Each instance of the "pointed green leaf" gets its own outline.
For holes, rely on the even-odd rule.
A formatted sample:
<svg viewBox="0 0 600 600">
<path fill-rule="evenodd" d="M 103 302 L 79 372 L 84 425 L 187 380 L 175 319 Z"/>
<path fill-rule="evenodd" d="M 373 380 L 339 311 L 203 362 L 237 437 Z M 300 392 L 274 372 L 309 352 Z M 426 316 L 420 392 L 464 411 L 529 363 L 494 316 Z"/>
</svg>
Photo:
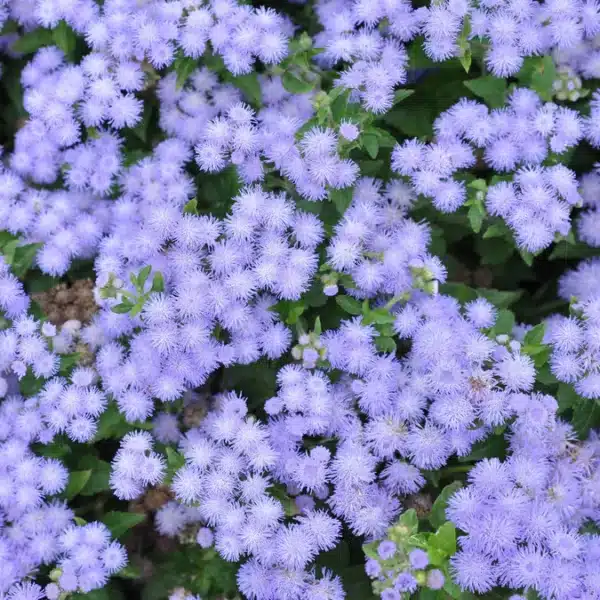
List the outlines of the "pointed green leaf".
<svg viewBox="0 0 600 600">
<path fill-rule="evenodd" d="M 337 295 L 335 298 L 336 303 L 347 313 L 353 315 L 360 315 L 362 312 L 362 307 L 360 301 L 356 300 L 356 299 L 346 295 Z"/>
<path fill-rule="evenodd" d="M 282 77 L 282 84 L 287 91 L 294 94 L 304 94 L 313 90 L 316 84 L 316 81 L 307 81 L 288 71 L 286 71 Z"/>
<path fill-rule="evenodd" d="M 524 338 L 524 344 L 527 345 L 536 346 L 542 344 L 545 332 L 545 323 L 540 323 L 534 327 L 527 332 Z"/>
<path fill-rule="evenodd" d="M 387 353 L 395 353 L 397 349 L 396 343 L 392 337 L 382 336 L 378 336 L 375 340 L 375 344 L 377 348 L 380 352 Z"/>
<path fill-rule="evenodd" d="M 53 41 L 52 31 L 44 28 L 37 28 L 21 36 L 12 44 L 11 48 L 14 52 L 22 54 L 30 54 L 34 53 L 43 46 L 51 45 Z"/>
<path fill-rule="evenodd" d="M 249 74 L 232 77 L 231 80 L 234 86 L 241 90 L 251 104 L 257 107 L 260 107 L 262 103 L 262 93 L 257 73 L 249 73 Z"/>
<path fill-rule="evenodd" d="M 112 312 L 114 312 L 118 314 L 125 314 L 130 312 L 134 305 L 129 302 L 125 301 L 121 303 L 116 305 L 111 308 Z"/>
<path fill-rule="evenodd" d="M 474 94 L 485 101 L 490 108 L 499 108 L 505 105 L 507 86 L 505 79 L 488 75 L 479 78 L 470 80 L 463 82 L 466 87 Z"/>
<path fill-rule="evenodd" d="M 515 325 L 515 316 L 509 309 L 503 309 L 498 312 L 497 320 L 493 328 L 494 335 L 505 334 L 511 334 L 513 329 Z"/>
<path fill-rule="evenodd" d="M 449 498 L 459 489 L 464 485 L 459 481 L 455 481 L 444 487 L 433 504 L 429 518 L 431 525 L 436 529 L 442 526 L 447 521 L 445 511 Z"/>
<path fill-rule="evenodd" d="M 183 211 L 184 214 L 188 214 L 197 215 L 198 213 L 198 201 L 196 196 L 189 201 L 185 204 Z"/>
<path fill-rule="evenodd" d="M 377 136 L 373 134 L 364 134 L 361 138 L 361 142 L 363 146 L 371 158 L 375 159 L 377 157 L 379 150 L 379 142 Z"/>
<path fill-rule="evenodd" d="M 394 96 L 393 103 L 394 105 L 401 102 L 409 97 L 413 94 L 414 94 L 415 90 L 407 89 L 399 89 L 395 91 Z"/>
<path fill-rule="evenodd" d="M 189 77 L 198 65 L 198 60 L 190 57 L 181 56 L 176 58 L 173 64 L 176 75 L 176 88 L 181 89 L 185 84 Z"/>
<path fill-rule="evenodd" d="M 125 534 L 130 529 L 141 523 L 146 519 L 146 515 L 143 513 L 135 513 L 127 512 L 111 511 L 104 515 L 102 521 L 110 530 L 114 538 L 119 538 Z"/>
<path fill-rule="evenodd" d="M 137 287 L 141 288 L 142 290 L 149 276 L 152 269 L 152 265 L 146 265 L 145 267 L 141 269 L 137 277 Z"/>
<path fill-rule="evenodd" d="M 329 197 L 331 201 L 335 206 L 339 213 L 343 215 L 352 202 L 354 189 L 351 187 L 340 189 L 335 189 L 330 191 Z"/>
<path fill-rule="evenodd" d="M 158 272 L 154 274 L 153 278 L 151 291 L 159 293 L 164 291 L 165 286 L 164 285 L 164 279 L 162 273 Z"/>
<path fill-rule="evenodd" d="M 435 534 L 429 538 L 429 543 L 434 547 L 444 552 L 447 556 L 451 556 L 455 553 L 457 548 L 456 543 L 456 532 L 454 524 L 449 521 L 447 521 L 440 526 Z"/>
<path fill-rule="evenodd" d="M 33 243 L 28 245 L 19 246 L 15 248 L 14 256 L 12 262 L 12 268 L 13 272 L 17 277 L 22 278 L 31 268 L 38 251 L 43 247 L 43 243 Z"/>
<path fill-rule="evenodd" d="M 68 500 L 74 498 L 84 487 L 86 485 L 92 474 L 92 470 L 74 471 L 70 472 L 68 483 L 66 489 L 62 492 L 61 496 Z"/>
<path fill-rule="evenodd" d="M 76 47 L 77 39 L 74 30 L 63 20 L 61 20 L 56 27 L 53 28 L 52 33 L 52 39 L 55 45 L 62 50 L 67 58 L 72 59 Z"/>
</svg>

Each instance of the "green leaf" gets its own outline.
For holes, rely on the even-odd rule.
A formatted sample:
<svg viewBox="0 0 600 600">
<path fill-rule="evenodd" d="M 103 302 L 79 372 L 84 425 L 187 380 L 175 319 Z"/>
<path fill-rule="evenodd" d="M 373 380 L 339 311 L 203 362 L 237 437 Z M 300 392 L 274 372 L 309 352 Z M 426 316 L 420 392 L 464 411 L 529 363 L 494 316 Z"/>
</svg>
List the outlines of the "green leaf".
<svg viewBox="0 0 600 600">
<path fill-rule="evenodd" d="M 466 81 L 462 83 L 474 94 L 485 101 L 490 108 L 501 108 L 505 103 L 507 87 L 505 79 L 489 75 Z"/>
<path fill-rule="evenodd" d="M 313 331 L 316 335 L 320 335 L 322 332 L 322 326 L 320 316 L 317 316 L 314 324 Z"/>
<path fill-rule="evenodd" d="M 505 334 L 511 334 L 513 329 L 515 325 L 515 317 L 513 312 L 509 310 L 505 309 L 501 309 L 498 313 L 497 319 L 493 329 L 494 335 Z"/>
<path fill-rule="evenodd" d="M 151 265 L 147 265 L 141 269 L 137 277 L 137 284 L 140 289 L 144 289 L 143 288 L 149 276 L 152 269 Z"/>
<path fill-rule="evenodd" d="M 462 482 L 458 481 L 455 481 L 444 487 L 433 504 L 429 518 L 431 525 L 436 529 L 442 526 L 446 521 L 445 510 L 450 496 L 463 486 Z"/>
<path fill-rule="evenodd" d="M 483 192 L 487 191 L 487 184 L 486 180 L 479 178 L 481 179 L 476 179 L 470 182 L 467 186 L 468 188 Z"/>
<path fill-rule="evenodd" d="M 537 346 L 542 344 L 545 332 L 545 323 L 540 323 L 527 332 L 524 338 L 524 344 L 526 345 Z"/>
<path fill-rule="evenodd" d="M 125 579 L 140 579 L 142 576 L 142 571 L 137 565 L 128 564 L 113 576 Z"/>
<path fill-rule="evenodd" d="M 352 315 L 358 315 L 362 314 L 362 307 L 361 302 L 349 296 L 345 295 L 337 295 L 335 298 L 336 303 L 346 312 Z"/>
<path fill-rule="evenodd" d="M 71 447 L 66 441 L 57 438 L 50 444 L 40 444 L 38 448 L 37 444 L 34 448 L 37 455 L 43 456 L 49 458 L 63 458 L 72 452 Z"/>
<path fill-rule="evenodd" d="M 455 283 L 451 282 L 440 285 L 440 292 L 449 295 L 453 297 L 463 304 L 476 299 L 478 294 L 470 287 L 462 283 Z"/>
<path fill-rule="evenodd" d="M 597 400 L 583 399 L 577 403 L 573 409 L 573 415 L 571 421 L 571 423 L 577 434 L 580 440 L 586 439 L 589 433 L 590 429 L 600 427 L 600 404 Z"/>
<path fill-rule="evenodd" d="M 378 309 L 370 310 L 365 313 L 365 322 L 378 324 L 380 325 L 391 324 L 395 322 L 395 316 L 390 313 L 389 311 L 384 308 L 380 308 Z"/>
<path fill-rule="evenodd" d="M 418 600 L 446 600 L 447 596 L 445 594 L 443 590 L 434 590 L 427 588 L 420 588 L 419 591 Z"/>
<path fill-rule="evenodd" d="M 27 397 L 31 397 L 39 393 L 43 387 L 45 382 L 45 378 L 36 378 L 32 371 L 29 367 L 26 374 L 19 382 L 19 387 L 21 394 Z"/>
<path fill-rule="evenodd" d="M 50 30 L 43 28 L 38 28 L 24 34 L 12 44 L 11 48 L 14 52 L 22 54 L 30 54 L 34 53 L 43 46 L 51 45 L 53 42 L 53 36 Z"/>
<path fill-rule="evenodd" d="M 119 538 L 125 534 L 130 529 L 142 522 L 146 519 L 146 515 L 142 513 L 121 512 L 117 511 L 112 511 L 105 514 L 102 521 L 110 530 L 114 538 Z"/>
<path fill-rule="evenodd" d="M 408 106 L 396 108 L 387 112 L 382 118 L 387 123 L 396 128 L 406 135 L 413 137 L 426 138 L 432 136 L 433 132 L 432 124 L 433 120 L 431 109 L 426 106 Z"/>
<path fill-rule="evenodd" d="M 556 398 L 558 402 L 558 414 L 561 414 L 581 402 L 586 402 L 577 393 L 572 385 L 560 382 L 557 389 Z"/>
<path fill-rule="evenodd" d="M 131 318 L 136 316 L 142 311 L 144 304 L 144 298 L 142 297 L 137 301 L 131 309 L 130 314 Z"/>
<path fill-rule="evenodd" d="M 361 141 L 362 145 L 365 149 L 371 158 L 376 159 L 379 151 L 379 142 L 377 136 L 373 134 L 365 134 L 361 136 Z"/>
<path fill-rule="evenodd" d="M 431 546 L 443 552 L 448 556 L 452 556 L 456 551 L 456 532 L 454 524 L 448 521 L 440 526 L 435 534 L 430 537 L 428 541 Z"/>
<path fill-rule="evenodd" d="M 185 462 L 185 457 L 180 453 L 173 448 L 167 445 L 166 449 L 167 461 L 167 465 L 169 469 L 175 471 L 184 466 Z"/>
<path fill-rule="evenodd" d="M 459 60 L 464 69 L 466 73 L 469 73 L 472 62 L 472 53 L 470 49 L 467 49 L 464 53 L 464 54 L 459 57 Z"/>
<path fill-rule="evenodd" d="M 19 278 L 23 278 L 27 272 L 31 268 L 38 251 L 44 245 L 41 243 L 34 243 L 16 247 L 14 252 L 14 256 L 12 262 L 12 269 L 14 274 Z"/>
<path fill-rule="evenodd" d="M 479 202 L 477 202 L 472 205 L 469 208 L 467 215 L 472 229 L 475 233 L 479 233 L 481 230 L 483 222 L 485 215 L 485 211 L 482 204 Z"/>
<path fill-rule="evenodd" d="M 119 304 L 116 305 L 111 308 L 112 312 L 119 314 L 125 314 L 130 312 L 133 307 L 133 303 L 132 305 L 129 301 L 124 301 Z"/>
<path fill-rule="evenodd" d="M 485 265 L 487 264 L 492 265 L 504 264 L 514 252 L 514 242 L 510 242 L 502 238 L 494 238 L 492 239 L 482 240 L 478 245 L 476 240 L 477 250 L 481 257 L 481 263 Z"/>
<path fill-rule="evenodd" d="M 547 386 L 555 385 L 559 382 L 551 371 L 549 365 L 545 364 L 542 368 L 538 369 L 537 376 L 537 380 L 544 385 L 549 385 Z"/>
<path fill-rule="evenodd" d="M 478 295 L 486 299 L 500 309 L 507 308 L 521 298 L 524 292 L 523 290 L 505 291 L 493 289 L 477 288 L 476 291 Z"/>
<path fill-rule="evenodd" d="M 164 279 L 162 273 L 156 272 L 153 277 L 151 291 L 159 293 L 164 291 L 165 286 L 164 285 Z"/>
<path fill-rule="evenodd" d="M 189 77 L 196 68 L 198 64 L 198 60 L 190 57 L 180 56 L 175 59 L 173 64 L 176 75 L 176 88 L 181 89 L 185 84 Z"/>
<path fill-rule="evenodd" d="M 329 197 L 332 203 L 333 203 L 340 214 L 343 215 L 352 202 L 354 188 L 348 186 L 347 188 L 330 190 Z"/>
<path fill-rule="evenodd" d="M 187 214 L 198 215 L 198 201 L 196 196 L 189 201 L 185 204 L 183 211 L 184 214 Z"/>
<path fill-rule="evenodd" d="M 316 81 L 307 81 L 288 71 L 285 71 L 282 77 L 282 84 L 287 91 L 294 94 L 304 94 L 312 91 L 316 84 Z"/>
<path fill-rule="evenodd" d="M 534 255 L 530 252 L 526 250 L 522 249 L 519 249 L 519 253 L 526 265 L 530 267 L 533 265 Z"/>
<path fill-rule="evenodd" d="M 444 585 L 443 591 L 448 595 L 444 596 L 447 598 L 449 597 L 455 600 L 476 600 L 476 597 L 468 591 L 464 591 L 447 576 Z"/>
<path fill-rule="evenodd" d="M 76 47 L 77 39 L 74 30 L 62 19 L 52 31 L 52 39 L 55 45 L 63 51 L 66 57 L 72 59 Z"/>
<path fill-rule="evenodd" d="M 185 462 L 185 457 L 180 453 L 173 448 L 169 446 L 166 447 L 167 463 L 167 472 L 165 480 L 167 484 L 168 483 L 172 482 L 173 478 L 178 470 L 184 466 Z"/>
<path fill-rule="evenodd" d="M 552 261 L 557 260 L 562 260 L 586 258 L 600 255 L 600 248 L 593 248 L 586 244 L 581 242 L 574 244 L 570 244 L 565 241 L 556 244 L 556 245 L 547 259 Z"/>
<path fill-rule="evenodd" d="M 474 462 L 485 458 L 490 458 L 494 457 L 502 459 L 506 454 L 506 440 L 502 432 L 499 434 L 490 436 L 486 439 L 474 444 L 471 451 L 468 455 L 459 457 L 457 462 L 464 463 Z"/>
<path fill-rule="evenodd" d="M 378 336 L 375 340 L 375 344 L 377 348 L 380 352 L 387 353 L 395 353 L 397 349 L 396 343 L 392 337 L 382 336 Z"/>
<path fill-rule="evenodd" d="M 121 438 L 130 431 L 137 429 L 142 429 L 147 430 L 152 428 L 152 423 L 138 421 L 134 423 L 127 422 L 124 416 L 119 410 L 115 402 L 110 402 L 107 408 L 100 416 L 98 420 L 98 427 L 94 439 L 95 442 L 105 439 L 114 438 Z"/>
<path fill-rule="evenodd" d="M 86 455 L 78 462 L 78 467 L 91 470 L 91 475 L 79 493 L 82 496 L 92 496 L 110 490 L 109 479 L 110 478 L 111 466 L 108 462 L 101 460 L 96 457 L 91 455 Z"/>
<path fill-rule="evenodd" d="M 372 127 L 368 129 L 368 133 L 375 134 L 378 140 L 378 144 L 380 148 L 394 148 L 398 142 L 397 141 L 396 137 L 389 132 L 380 128 Z"/>
<path fill-rule="evenodd" d="M 510 239 L 511 235 L 510 231 L 504 222 L 498 222 L 493 224 L 489 226 L 483 236 L 484 239 L 495 238 L 495 237 L 508 238 Z"/>
<path fill-rule="evenodd" d="M 288 311 L 285 320 L 286 324 L 292 325 L 297 324 L 299 320 L 303 313 L 307 310 L 307 306 L 303 302 L 299 303 L 296 303 L 291 306 Z"/>
<path fill-rule="evenodd" d="M 241 90 L 251 104 L 257 107 L 260 107 L 262 103 L 262 94 L 260 85 L 256 72 L 244 75 L 236 76 L 231 78 L 231 82 L 236 87 Z"/>
<path fill-rule="evenodd" d="M 419 521 L 418 516 L 415 509 L 411 508 L 403 513 L 400 517 L 397 524 L 398 525 L 405 529 L 406 536 L 415 535 L 418 531 L 419 525 Z"/>
<path fill-rule="evenodd" d="M 393 103 L 394 105 L 401 102 L 416 92 L 414 90 L 406 89 L 399 89 L 395 91 L 394 96 Z"/>
<path fill-rule="evenodd" d="M 333 99 L 330 105 L 331 114 L 333 118 L 336 123 L 340 123 L 346 115 L 350 93 L 350 91 L 343 88 L 334 88 L 334 91 L 341 90 L 343 91 Z M 333 92 L 331 92 L 330 97 L 332 96 Z"/>
<path fill-rule="evenodd" d="M 61 495 L 64 499 L 70 500 L 80 493 L 89 480 L 92 474 L 92 470 L 87 470 L 70 472 L 67 486 Z"/>
<path fill-rule="evenodd" d="M 143 114 L 141 119 L 137 125 L 131 128 L 131 130 L 145 145 L 148 140 L 148 132 L 153 112 L 153 108 L 151 104 L 146 103 L 144 106 Z"/>
<path fill-rule="evenodd" d="M 65 354 L 60 356 L 60 364 L 59 371 L 60 375 L 64 376 L 68 376 L 72 370 L 78 363 L 81 357 L 80 352 L 73 352 L 75 353 Z"/>
<path fill-rule="evenodd" d="M 5 259 L 8 264 L 12 264 L 14 260 L 16 250 L 19 245 L 20 241 L 19 239 L 15 239 L 8 242 L 2 247 L 2 253 Z"/>
<path fill-rule="evenodd" d="M 522 85 L 525 85 L 537 92 L 544 101 L 548 102 L 552 100 L 554 93 L 553 86 L 554 82 L 557 78 L 557 73 L 553 58 L 549 56 L 541 57 L 529 57 L 524 60 L 523 66 L 516 77 Z"/>
<path fill-rule="evenodd" d="M 19 238 L 15 235 L 7 231 L 0 231 L 0 248 L 3 252 L 6 245 L 12 242 L 18 242 Z"/>
</svg>

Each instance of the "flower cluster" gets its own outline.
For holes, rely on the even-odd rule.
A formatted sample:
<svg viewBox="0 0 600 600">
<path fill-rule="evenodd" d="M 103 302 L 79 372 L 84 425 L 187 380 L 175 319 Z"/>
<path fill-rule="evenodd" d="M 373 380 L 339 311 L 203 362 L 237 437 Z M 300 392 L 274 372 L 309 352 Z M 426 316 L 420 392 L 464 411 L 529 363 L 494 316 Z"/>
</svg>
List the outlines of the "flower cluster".
<svg viewBox="0 0 600 600">
<path fill-rule="evenodd" d="M 503 181 L 490 187 L 485 201 L 490 214 L 502 217 L 514 231 L 519 246 L 535 253 L 551 244 L 555 233 L 566 235 L 570 227 L 570 208 L 581 204 L 575 173 L 561 164 L 550 167 L 541 166 L 551 152 L 559 154 L 576 145 L 583 135 L 583 124 L 577 112 L 551 103 L 542 104 L 535 92 L 525 88 L 517 88 L 511 95 L 506 108 L 490 111 L 485 105 L 469 100 L 462 100 L 438 118 L 434 124 L 437 136 L 435 142 L 425 144 L 417 140 L 408 140 L 394 149 L 391 166 L 401 175 L 409 177 L 416 193 L 432 198 L 434 206 L 444 212 L 454 212 L 468 200 L 466 181 L 453 178 L 458 172 L 473 166 L 476 161 L 476 152 L 483 152 L 483 160 L 497 172 L 514 172 L 514 181 Z"/>
<path fill-rule="evenodd" d="M 600 398 L 600 359 L 597 337 L 600 327 L 600 299 L 596 296 L 585 301 L 573 304 L 572 309 L 573 315 L 568 317 L 557 314 L 548 321 L 546 340 L 552 346 L 551 367 L 552 373 L 561 381 L 575 385 L 578 394 L 585 398 L 594 399 Z"/>
<path fill-rule="evenodd" d="M 550 396 L 514 394 L 509 407 L 516 416 L 509 439 L 509 456 L 506 460 L 484 459 L 473 468 L 469 475 L 469 485 L 457 492 L 449 501 L 447 515 L 466 535 L 460 538 L 461 549 L 452 559 L 452 573 L 461 587 L 481 593 L 498 584 L 514 589 L 535 589 L 543 598 L 594 597 L 600 591 L 593 565 L 598 555 L 598 536 L 579 533 L 579 529 L 590 517 L 594 519 L 598 511 L 597 483 L 598 475 L 598 442 L 595 436 L 585 443 L 578 443 L 570 426 L 556 418 L 557 402 Z"/>
<path fill-rule="evenodd" d="M 0 0 L 3 119 L 0 158 L 0 600 L 62 600 L 107 586 L 108 596 L 141 595 L 159 580 L 161 598 L 193 600 L 243 596 L 249 600 L 343 600 L 355 577 L 361 598 L 366 584 L 383 600 L 507 591 L 516 600 L 532 594 L 545 600 L 599 599 L 600 511 L 600 295 L 600 164 L 593 153 L 600 147 L 600 91 L 593 90 L 599 69 L 600 5 L 596 0 L 441 0 L 425 4 L 398 0 L 295 0 L 272 9 L 241 0 Z M 64 305 L 81 296 L 85 310 Z"/>
</svg>

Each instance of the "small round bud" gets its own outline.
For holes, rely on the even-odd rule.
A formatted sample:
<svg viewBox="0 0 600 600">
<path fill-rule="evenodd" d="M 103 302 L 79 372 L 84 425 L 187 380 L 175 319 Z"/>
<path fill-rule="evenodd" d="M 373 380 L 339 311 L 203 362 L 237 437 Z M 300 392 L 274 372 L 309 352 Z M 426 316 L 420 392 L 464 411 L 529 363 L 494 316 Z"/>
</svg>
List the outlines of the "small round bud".
<svg viewBox="0 0 600 600">
<path fill-rule="evenodd" d="M 319 355 L 318 351 L 312 348 L 307 348 L 303 350 L 303 355 L 302 357 L 305 362 L 314 363 L 319 359 Z"/>
<path fill-rule="evenodd" d="M 42 326 L 41 331 L 44 336 L 49 337 L 53 337 L 56 335 L 57 331 L 56 326 L 53 324 L 49 322 L 45 322 Z"/>
<path fill-rule="evenodd" d="M 512 351 L 516 352 L 520 351 L 521 347 L 521 343 L 519 341 L 513 340 L 509 342 L 509 346 Z"/>
<path fill-rule="evenodd" d="M 336 296 L 338 293 L 339 289 L 337 285 L 335 284 L 331 284 L 324 286 L 324 287 L 323 291 L 326 296 L 331 297 Z"/>
<path fill-rule="evenodd" d="M 353 123 L 349 122 L 342 122 L 339 129 L 340 135 L 344 138 L 349 141 L 355 141 L 358 137 L 360 133 L 358 126 Z"/>
<path fill-rule="evenodd" d="M 82 328 L 82 322 L 76 319 L 70 319 L 63 324 L 62 329 L 63 333 L 65 331 L 69 333 L 73 334 L 77 332 Z"/>
<path fill-rule="evenodd" d="M 427 585 L 430 589 L 437 590 L 442 589 L 444 585 L 445 581 L 445 577 L 443 573 L 438 569 L 434 569 L 429 572 L 427 578 Z"/>
<path fill-rule="evenodd" d="M 61 593 L 59 586 L 55 583 L 50 583 L 44 588 L 44 592 L 49 600 L 58 600 Z"/>
<path fill-rule="evenodd" d="M 214 537 L 213 532 L 208 528 L 204 527 L 199 529 L 196 538 L 197 543 L 204 549 L 208 548 L 212 546 L 214 541 Z"/>
</svg>

